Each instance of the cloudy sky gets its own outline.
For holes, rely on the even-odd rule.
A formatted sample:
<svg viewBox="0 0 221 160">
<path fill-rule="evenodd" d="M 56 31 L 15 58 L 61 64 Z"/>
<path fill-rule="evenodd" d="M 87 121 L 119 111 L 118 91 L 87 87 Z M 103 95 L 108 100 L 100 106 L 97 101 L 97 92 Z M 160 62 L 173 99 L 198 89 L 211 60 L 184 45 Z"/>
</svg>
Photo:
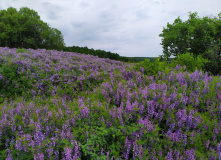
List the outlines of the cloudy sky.
<svg viewBox="0 0 221 160">
<path fill-rule="evenodd" d="M 179 16 L 184 21 L 188 19 L 188 11 L 197 12 L 200 18 L 204 16 L 215 17 L 220 13 L 221 0 L 0 0 L 0 10 L 10 7 L 14 7 L 18 10 L 22 7 L 27 7 L 36 11 L 40 17 L 42 21 L 46 22 L 51 28 L 56 28 L 62 32 L 66 46 L 78 46 L 104 50 L 109 51 L 113 53 L 117 53 L 121 56 L 132 57 L 157 57 L 163 54 L 162 50 L 161 41 L 159 35 L 167 24 L 167 22 L 172 23 Z"/>
</svg>

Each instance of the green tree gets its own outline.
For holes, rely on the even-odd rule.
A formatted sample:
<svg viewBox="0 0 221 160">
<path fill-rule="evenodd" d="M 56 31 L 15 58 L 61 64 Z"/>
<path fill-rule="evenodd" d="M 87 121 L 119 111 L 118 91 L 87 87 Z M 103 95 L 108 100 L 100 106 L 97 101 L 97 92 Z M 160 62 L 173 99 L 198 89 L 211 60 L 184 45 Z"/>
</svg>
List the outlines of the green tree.
<svg viewBox="0 0 221 160">
<path fill-rule="evenodd" d="M 196 12 L 194 13 L 189 12 L 189 19 L 183 22 L 179 17 L 174 20 L 173 24 L 167 23 L 167 27 L 163 29 L 162 33 L 158 36 L 162 37 L 162 42 L 164 57 L 177 56 L 181 54 L 185 54 L 187 52 L 192 53 L 196 57 L 200 55 L 204 58 L 209 60 L 203 69 L 215 75 L 217 74 L 221 74 L 221 64 L 220 60 L 221 52 L 220 46 L 221 42 L 221 14 L 218 15 L 218 17 L 210 18 L 207 17 L 199 18 Z M 214 70 L 214 66 L 216 67 Z"/>
<path fill-rule="evenodd" d="M 35 49 L 40 48 L 51 49 L 55 49 L 59 50 L 63 49 L 65 44 L 64 43 L 63 37 L 60 31 L 54 28 L 49 27 L 47 23 L 44 23 L 41 19 L 40 21 L 40 17 L 37 12 L 26 7 L 23 7 L 18 11 L 14 8 L 11 7 L 6 10 L 1 10 L 0 13 L 0 46 L 6 46 L 12 48 L 31 48 Z"/>
</svg>

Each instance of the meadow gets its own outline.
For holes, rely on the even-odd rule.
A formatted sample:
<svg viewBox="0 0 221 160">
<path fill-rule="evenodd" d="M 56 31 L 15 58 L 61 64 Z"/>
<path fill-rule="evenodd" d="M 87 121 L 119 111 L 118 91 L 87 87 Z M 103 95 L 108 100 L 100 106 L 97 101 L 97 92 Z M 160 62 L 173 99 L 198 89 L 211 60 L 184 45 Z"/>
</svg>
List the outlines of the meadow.
<svg viewBox="0 0 221 160">
<path fill-rule="evenodd" d="M 13 160 L 42 160 L 46 159 L 65 160 L 88 160 L 92 159 L 109 160 L 131 159 L 142 160 L 150 159 L 155 160 L 195 160 L 214 160 L 221 159 L 221 76 L 212 76 L 200 70 L 189 72 L 183 67 L 179 65 L 169 68 L 154 75 L 147 75 L 144 68 L 135 69 L 135 64 L 117 61 L 79 53 L 40 49 L 36 50 L 30 49 L 12 49 L 0 47 L 0 159 Z"/>
</svg>

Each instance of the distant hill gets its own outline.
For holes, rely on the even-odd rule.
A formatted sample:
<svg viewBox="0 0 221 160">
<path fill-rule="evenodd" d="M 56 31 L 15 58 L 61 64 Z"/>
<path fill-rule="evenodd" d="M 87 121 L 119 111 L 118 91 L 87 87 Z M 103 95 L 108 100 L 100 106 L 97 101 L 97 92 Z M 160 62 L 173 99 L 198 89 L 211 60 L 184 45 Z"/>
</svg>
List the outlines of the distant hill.
<svg viewBox="0 0 221 160">
<path fill-rule="evenodd" d="M 71 46 L 73 47 L 65 47 L 64 46 L 63 51 L 68 52 L 74 52 L 79 53 L 92 55 L 97 56 L 100 58 L 108 58 L 112 60 L 120 61 L 125 62 L 135 62 L 133 63 L 137 62 L 137 61 L 131 58 L 130 59 L 126 57 L 122 56 L 120 56 L 120 55 L 116 53 L 111 53 L 109 50 L 108 52 L 103 50 L 97 49 L 99 50 L 94 50 L 93 48 L 89 49 L 88 47 Z"/>
<path fill-rule="evenodd" d="M 143 61 L 146 59 L 147 59 L 151 60 L 149 61 L 152 62 L 157 58 L 159 57 L 126 57 L 129 59 L 137 60 L 138 62 Z M 170 62 L 173 58 L 168 58 Z"/>
<path fill-rule="evenodd" d="M 120 56 L 120 55 L 116 53 L 111 53 L 109 50 L 108 52 L 103 50 L 97 49 L 99 50 L 96 50 L 92 48 L 90 49 L 87 47 L 71 46 L 73 47 L 64 47 L 63 51 L 70 52 L 75 52 L 79 53 L 92 55 L 97 56 L 100 58 L 108 58 L 112 60 L 120 61 L 124 62 L 137 63 L 141 61 L 144 61 L 144 59 L 149 59 L 151 63 L 152 62 L 157 58 L 159 57 L 130 57 Z M 172 59 L 174 58 L 169 58 L 169 62 Z"/>
</svg>

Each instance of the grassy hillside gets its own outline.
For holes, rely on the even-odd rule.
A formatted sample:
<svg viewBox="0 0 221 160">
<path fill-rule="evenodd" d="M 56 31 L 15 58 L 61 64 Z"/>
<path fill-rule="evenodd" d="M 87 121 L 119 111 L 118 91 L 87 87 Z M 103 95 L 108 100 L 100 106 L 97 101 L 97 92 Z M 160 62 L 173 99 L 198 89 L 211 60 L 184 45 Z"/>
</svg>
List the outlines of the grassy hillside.
<svg viewBox="0 0 221 160">
<path fill-rule="evenodd" d="M 221 124 L 220 119 L 221 107 L 221 77 L 211 76 L 199 70 L 188 72 L 182 67 L 178 65 L 174 68 L 168 68 L 164 71 L 159 71 L 153 76 L 143 68 L 137 69 L 133 63 L 125 63 L 95 56 L 69 52 L 61 52 L 53 50 L 21 50 L 5 48 L 0 48 L 0 159 L 10 159 L 29 160 L 36 159 L 40 160 L 49 159 L 81 160 L 108 159 L 157 159 L 161 160 L 170 159 L 217 159 L 221 157 Z"/>
</svg>

